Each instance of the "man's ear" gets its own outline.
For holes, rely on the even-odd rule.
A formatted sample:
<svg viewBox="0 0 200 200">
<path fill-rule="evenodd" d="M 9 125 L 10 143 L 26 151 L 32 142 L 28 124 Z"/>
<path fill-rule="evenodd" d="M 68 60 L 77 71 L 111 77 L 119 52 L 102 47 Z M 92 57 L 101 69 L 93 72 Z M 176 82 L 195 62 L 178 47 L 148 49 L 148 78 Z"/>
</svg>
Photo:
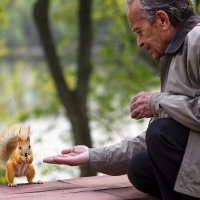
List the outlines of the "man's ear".
<svg viewBox="0 0 200 200">
<path fill-rule="evenodd" d="M 171 25 L 168 14 L 165 12 L 161 10 L 160 10 L 156 12 L 156 16 L 159 24 L 161 25 L 163 30 L 168 30 Z"/>
</svg>

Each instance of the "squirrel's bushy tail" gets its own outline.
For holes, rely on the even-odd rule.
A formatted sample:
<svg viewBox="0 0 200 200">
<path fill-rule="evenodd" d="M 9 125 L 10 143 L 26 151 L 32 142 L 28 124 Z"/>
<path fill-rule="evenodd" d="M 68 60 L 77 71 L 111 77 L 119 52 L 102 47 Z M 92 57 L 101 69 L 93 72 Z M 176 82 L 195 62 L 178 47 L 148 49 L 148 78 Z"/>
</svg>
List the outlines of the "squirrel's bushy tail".
<svg viewBox="0 0 200 200">
<path fill-rule="evenodd" d="M 18 131 L 20 127 L 13 127 L 9 129 L 7 129 L 5 130 L 0 132 L 0 167 L 4 169 L 5 169 L 6 165 L 6 163 L 14 149 L 17 147 L 18 135 Z"/>
</svg>

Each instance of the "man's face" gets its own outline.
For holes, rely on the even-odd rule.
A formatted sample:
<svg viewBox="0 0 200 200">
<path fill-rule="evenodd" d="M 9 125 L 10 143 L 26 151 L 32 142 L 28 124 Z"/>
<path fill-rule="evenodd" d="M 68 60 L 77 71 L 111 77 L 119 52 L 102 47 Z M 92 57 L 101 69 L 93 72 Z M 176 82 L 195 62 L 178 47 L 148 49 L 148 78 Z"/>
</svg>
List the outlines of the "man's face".
<svg viewBox="0 0 200 200">
<path fill-rule="evenodd" d="M 139 0 L 136 0 L 129 6 L 128 11 L 128 20 L 131 28 L 133 32 L 137 33 L 137 46 L 139 47 L 143 47 L 151 54 L 154 59 L 158 59 L 162 57 L 163 56 L 169 42 L 171 40 L 166 33 L 166 31 L 163 31 L 163 27 L 161 25 L 160 21 L 156 20 L 155 23 L 151 24 L 145 16 L 144 11 L 140 9 L 140 4 Z"/>
</svg>

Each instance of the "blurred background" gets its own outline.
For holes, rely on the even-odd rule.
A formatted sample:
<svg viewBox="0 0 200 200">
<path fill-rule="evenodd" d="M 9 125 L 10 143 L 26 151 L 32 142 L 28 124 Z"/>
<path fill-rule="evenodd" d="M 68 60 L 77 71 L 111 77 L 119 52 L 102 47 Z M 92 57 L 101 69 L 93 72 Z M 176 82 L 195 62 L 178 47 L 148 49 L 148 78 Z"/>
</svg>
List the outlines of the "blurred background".
<svg viewBox="0 0 200 200">
<path fill-rule="evenodd" d="M 1 130 L 19 123 L 31 126 L 31 141 L 35 158 L 34 163 L 37 173 L 36 178 L 45 181 L 96 175 L 87 168 L 43 164 L 42 160 L 44 157 L 60 153 L 63 148 L 81 144 L 91 147 L 103 147 L 128 138 L 133 137 L 145 130 L 148 120 L 135 121 L 130 118 L 129 103 L 131 96 L 141 91 L 159 91 L 159 66 L 144 50 L 136 47 L 135 38 L 128 25 L 124 0 L 94 0 L 75 0 L 71 1 L 61 0 L 54 1 L 50 0 L 0 0 L 0 7 L 0 126 Z M 200 0 L 193 0 L 196 11 L 200 12 Z M 0 179 L 1 185 L 5 183 L 4 171 L 0 171 Z"/>
</svg>

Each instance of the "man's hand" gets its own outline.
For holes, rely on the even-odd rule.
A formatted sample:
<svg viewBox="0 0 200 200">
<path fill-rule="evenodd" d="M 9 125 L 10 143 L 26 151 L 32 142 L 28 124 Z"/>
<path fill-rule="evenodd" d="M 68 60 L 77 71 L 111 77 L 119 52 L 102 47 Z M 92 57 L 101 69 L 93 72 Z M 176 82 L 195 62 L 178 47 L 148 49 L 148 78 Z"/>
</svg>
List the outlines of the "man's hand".
<svg viewBox="0 0 200 200">
<path fill-rule="evenodd" d="M 83 145 L 78 145 L 80 146 L 75 146 L 71 148 L 69 148 L 62 150 L 61 154 L 59 155 L 52 156 L 44 159 L 43 162 L 53 164 L 61 164 L 73 166 L 84 165 L 88 165 L 89 163 L 89 149 L 88 147 Z"/>
<path fill-rule="evenodd" d="M 131 98 L 130 107 L 131 116 L 133 119 L 137 119 L 146 118 L 152 117 L 150 101 L 151 101 L 151 96 L 152 98 L 153 93 L 145 92 L 141 92 Z"/>
</svg>

